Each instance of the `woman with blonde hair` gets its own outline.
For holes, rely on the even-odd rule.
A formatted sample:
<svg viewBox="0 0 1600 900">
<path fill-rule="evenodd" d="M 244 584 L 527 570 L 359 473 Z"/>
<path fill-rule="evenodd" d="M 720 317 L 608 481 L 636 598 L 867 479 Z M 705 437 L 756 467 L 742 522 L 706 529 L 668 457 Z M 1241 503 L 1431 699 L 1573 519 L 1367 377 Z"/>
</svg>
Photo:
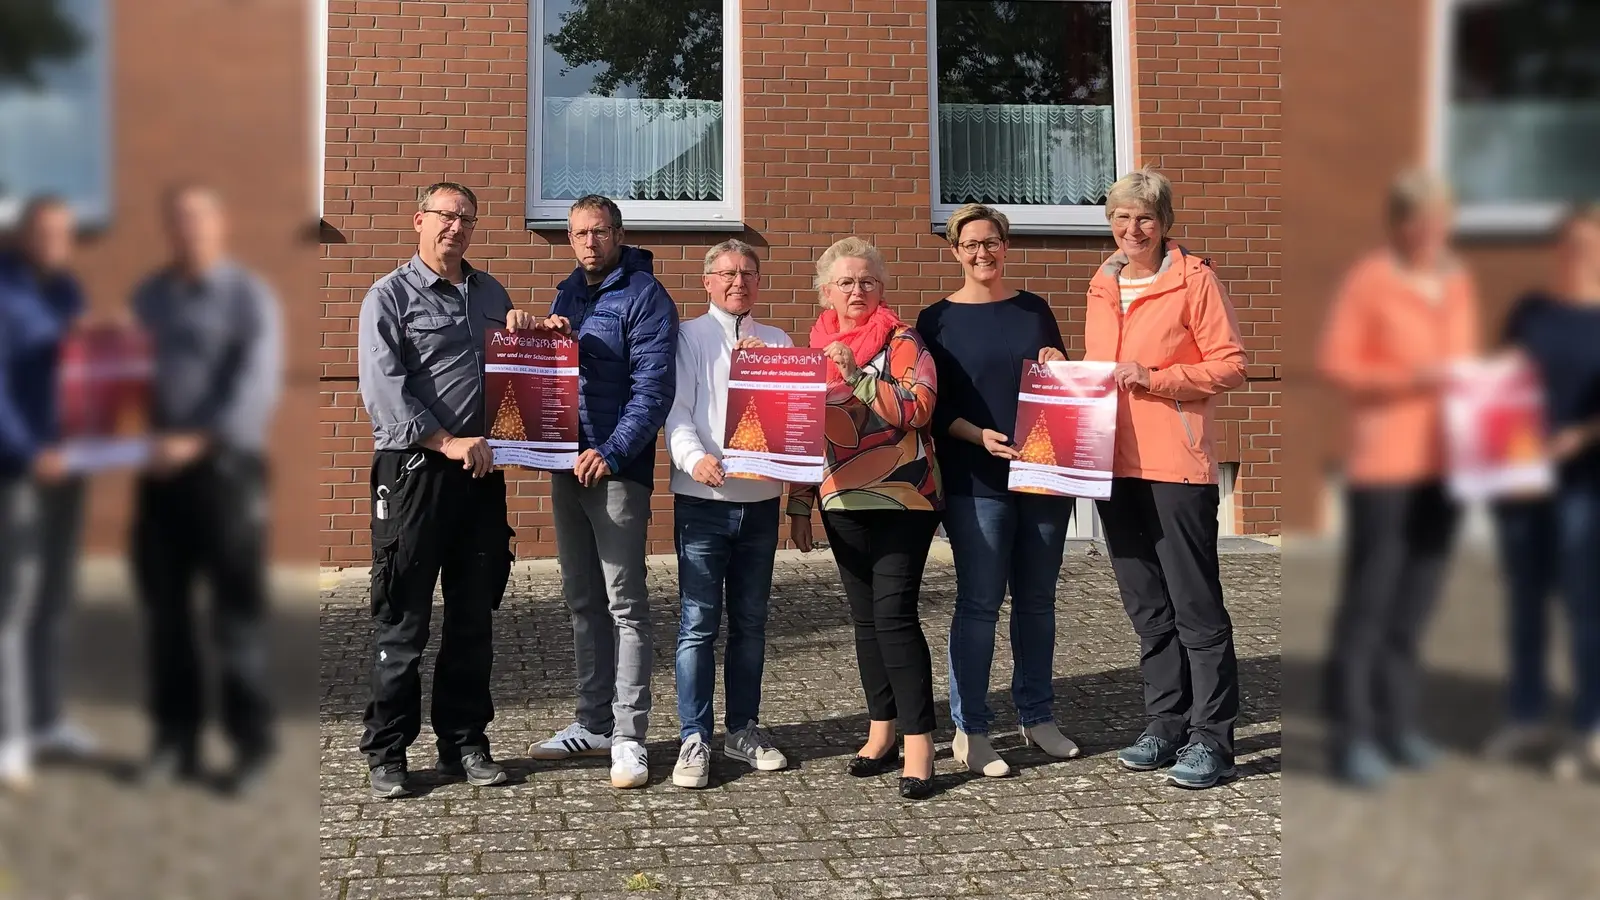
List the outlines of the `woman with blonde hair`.
<svg viewBox="0 0 1600 900">
<path fill-rule="evenodd" d="M 919 586 L 944 499 L 930 429 L 936 398 L 935 365 L 919 336 L 884 304 L 885 266 L 879 250 L 855 236 L 834 243 L 818 259 L 816 282 L 824 309 L 810 333 L 810 346 L 824 351 L 828 361 L 826 469 L 822 485 L 792 488 L 788 508 L 791 538 L 802 551 L 812 547 L 811 516 L 820 496 L 823 521 L 850 605 L 858 663 L 870 717 L 869 738 L 848 768 L 851 775 L 868 778 L 893 769 L 898 760 L 896 730 L 904 734 L 905 756 L 899 794 L 907 800 L 932 797 L 934 708 L 930 654 L 918 614 Z"/>
<path fill-rule="evenodd" d="M 1009 491 L 1009 461 L 1019 457 L 1015 430 L 1019 387 L 1027 360 L 1065 360 L 1064 346 L 1054 314 L 1042 296 L 1008 287 L 1004 272 L 1009 246 L 1009 222 L 1004 214 L 979 203 L 958 208 L 947 223 L 946 237 L 965 277 L 961 289 L 921 311 L 916 326 L 936 362 L 941 390 L 933 426 L 946 494 L 944 521 L 956 569 L 957 595 L 949 642 L 951 715 L 957 727 L 952 751 L 956 761 L 970 771 L 997 778 L 1010 773 L 1009 764 L 994 750 L 989 737 L 993 714 L 987 699 L 998 617 L 1009 587 L 1012 605 L 1008 632 L 1014 659 L 1010 690 L 1023 740 L 1057 758 L 1077 757 L 1080 748 L 1055 725 L 1052 676 L 1056 628 L 1055 594 L 1073 502 L 1066 498 Z"/>
<path fill-rule="evenodd" d="M 1353 435 L 1346 462 L 1345 560 L 1330 649 L 1327 691 L 1331 766 L 1336 776 L 1353 786 L 1372 787 L 1385 779 L 1394 763 L 1413 768 L 1427 765 L 1438 755 L 1418 724 L 1420 643 L 1443 580 L 1458 517 L 1458 507 L 1445 490 L 1442 386 L 1451 361 L 1473 355 L 1478 349 L 1478 309 L 1472 279 L 1449 251 L 1454 207 L 1449 186 L 1430 172 L 1412 169 L 1396 178 L 1387 198 L 1388 241 L 1355 264 L 1333 301 L 1320 351 L 1319 370 L 1347 399 Z"/>
<path fill-rule="evenodd" d="M 1208 788 L 1234 774 L 1234 729 L 1239 707 L 1239 684 L 1231 621 L 1224 604 L 1217 551 L 1219 493 L 1212 410 L 1217 395 L 1244 383 L 1246 360 L 1233 307 L 1209 263 L 1167 237 L 1175 219 L 1170 181 L 1149 169 L 1125 176 L 1109 188 L 1105 209 L 1118 249 L 1095 274 L 1089 287 L 1085 329 L 1086 360 L 1115 361 L 1113 377 L 1119 392 L 1111 497 L 1097 504 L 1124 606 L 1140 639 L 1147 727 L 1135 742 L 1117 753 L 1123 767 L 1143 771 L 1171 765 L 1168 781 L 1187 788 Z"/>
</svg>

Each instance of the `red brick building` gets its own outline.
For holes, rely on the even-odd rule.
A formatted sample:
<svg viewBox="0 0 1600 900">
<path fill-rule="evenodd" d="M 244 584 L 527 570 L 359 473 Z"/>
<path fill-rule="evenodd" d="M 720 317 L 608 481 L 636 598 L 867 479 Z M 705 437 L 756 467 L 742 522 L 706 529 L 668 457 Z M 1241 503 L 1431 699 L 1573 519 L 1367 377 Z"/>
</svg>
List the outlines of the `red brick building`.
<svg viewBox="0 0 1600 900">
<path fill-rule="evenodd" d="M 471 260 L 506 284 L 517 306 L 542 312 L 574 264 L 564 233 L 564 211 L 576 195 L 596 190 L 621 200 L 629 242 L 654 251 L 659 276 L 689 318 L 705 311 L 699 261 L 709 244 L 736 235 L 760 248 L 765 259 L 761 318 L 803 339 L 818 310 L 811 284 L 816 256 L 833 240 L 853 233 L 877 243 L 889 261 L 890 301 L 907 318 L 960 284 L 960 270 L 936 228 L 962 199 L 982 198 L 1008 211 L 1016 225 L 1009 274 L 1015 285 L 1045 296 L 1057 311 L 1071 350 L 1080 352 L 1085 290 L 1096 267 L 1113 249 L 1100 200 L 1114 177 L 1140 165 L 1153 165 L 1175 180 L 1179 241 L 1213 258 L 1238 310 L 1250 361 L 1249 383 L 1222 402 L 1218 453 L 1226 468 L 1226 531 L 1269 535 L 1279 530 L 1280 376 L 1280 41 L 1278 0 L 1155 3 L 1142 0 L 1037 0 L 999 4 L 966 0 L 661 0 L 469 2 L 329 0 L 321 376 L 323 392 L 321 518 L 325 565 L 366 565 L 370 431 L 357 394 L 355 321 L 366 288 L 415 251 L 410 221 L 418 187 L 444 178 L 466 182 L 482 200 Z M 510 479 L 519 555 L 554 554 L 546 476 L 520 472 Z M 672 551 L 666 457 L 660 455 L 651 551 Z"/>
<path fill-rule="evenodd" d="M 1311 364 L 1329 299 L 1350 262 L 1382 240 L 1383 198 L 1388 182 L 1400 168 L 1422 163 L 1447 175 L 1457 187 L 1461 208 L 1457 237 L 1460 254 L 1478 280 L 1485 334 L 1492 340 L 1516 294 L 1548 278 L 1552 231 L 1563 201 L 1600 198 L 1600 173 L 1590 136 L 1600 124 L 1600 88 L 1592 61 L 1600 57 L 1600 8 L 1580 0 L 1345 0 L 1339 3 L 1285 4 L 1285 77 L 1296 113 L 1286 122 L 1283 211 L 1286 217 L 1284 295 L 1296 299 L 1285 307 L 1284 374 L 1290 452 L 1284 480 L 1284 528 L 1313 530 L 1325 521 L 1324 485 L 1337 464 L 1343 436 L 1337 400 L 1319 384 Z"/>
</svg>

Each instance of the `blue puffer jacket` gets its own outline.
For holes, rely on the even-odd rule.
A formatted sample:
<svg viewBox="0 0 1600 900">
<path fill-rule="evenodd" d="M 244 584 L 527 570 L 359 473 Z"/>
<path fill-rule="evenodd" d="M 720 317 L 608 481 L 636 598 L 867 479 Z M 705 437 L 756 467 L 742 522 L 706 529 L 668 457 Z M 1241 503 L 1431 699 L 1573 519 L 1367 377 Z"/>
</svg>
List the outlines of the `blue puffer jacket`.
<svg viewBox="0 0 1600 900">
<path fill-rule="evenodd" d="M 591 291 L 581 266 L 559 287 L 550 314 L 566 317 L 579 344 L 580 380 L 580 449 L 596 448 L 614 474 L 652 487 L 656 438 L 663 426 L 675 395 L 675 356 L 679 318 L 675 302 L 653 275 L 653 255 L 647 250 L 624 246 L 618 267 Z"/>
</svg>

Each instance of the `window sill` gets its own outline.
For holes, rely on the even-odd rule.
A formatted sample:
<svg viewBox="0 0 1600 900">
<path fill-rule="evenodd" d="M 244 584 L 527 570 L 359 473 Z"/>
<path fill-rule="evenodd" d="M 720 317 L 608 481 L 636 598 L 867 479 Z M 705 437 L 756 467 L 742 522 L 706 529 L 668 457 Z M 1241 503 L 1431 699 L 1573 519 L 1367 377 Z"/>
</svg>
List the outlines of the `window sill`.
<svg viewBox="0 0 1600 900">
<path fill-rule="evenodd" d="M 743 233 L 748 227 L 740 220 L 657 220 L 630 218 L 624 215 L 624 231 L 674 232 Z M 539 219 L 525 218 L 525 228 L 530 231 L 565 231 L 568 226 L 567 219 Z"/>
<path fill-rule="evenodd" d="M 1454 230 L 1457 237 L 1469 241 L 1486 241 L 1500 239 L 1529 240 L 1542 240 L 1551 237 L 1565 213 L 1565 205 L 1557 203 L 1531 203 L 1496 205 L 1463 205 L 1457 213 Z"/>
<path fill-rule="evenodd" d="M 1111 237 L 1111 230 L 1108 224 L 1081 224 L 1061 223 L 1053 224 L 1012 222 L 1009 230 L 1012 235 L 1069 236 L 1082 236 Z M 932 232 L 944 236 L 947 226 L 943 221 L 932 223 Z"/>
</svg>

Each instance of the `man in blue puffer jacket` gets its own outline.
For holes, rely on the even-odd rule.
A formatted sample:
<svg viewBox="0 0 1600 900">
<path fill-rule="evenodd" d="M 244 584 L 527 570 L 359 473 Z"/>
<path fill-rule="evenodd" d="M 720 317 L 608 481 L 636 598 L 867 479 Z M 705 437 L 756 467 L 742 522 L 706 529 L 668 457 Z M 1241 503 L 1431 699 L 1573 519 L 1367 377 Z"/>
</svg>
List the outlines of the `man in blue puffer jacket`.
<svg viewBox="0 0 1600 900">
<path fill-rule="evenodd" d="M 656 440 L 674 400 L 678 316 L 675 303 L 653 274 L 651 253 L 623 244 L 622 216 L 616 204 L 603 196 L 584 196 L 570 208 L 569 237 L 580 266 L 560 287 L 545 326 L 573 335 L 579 344 L 580 388 L 580 453 L 573 472 L 552 474 L 551 498 L 564 595 L 572 615 L 578 687 L 576 722 L 528 751 L 535 759 L 559 759 L 577 755 L 611 755 L 611 783 L 618 788 L 642 787 L 649 780 L 644 740 L 651 703 L 650 684 L 652 651 L 645 562 Z"/>
</svg>

